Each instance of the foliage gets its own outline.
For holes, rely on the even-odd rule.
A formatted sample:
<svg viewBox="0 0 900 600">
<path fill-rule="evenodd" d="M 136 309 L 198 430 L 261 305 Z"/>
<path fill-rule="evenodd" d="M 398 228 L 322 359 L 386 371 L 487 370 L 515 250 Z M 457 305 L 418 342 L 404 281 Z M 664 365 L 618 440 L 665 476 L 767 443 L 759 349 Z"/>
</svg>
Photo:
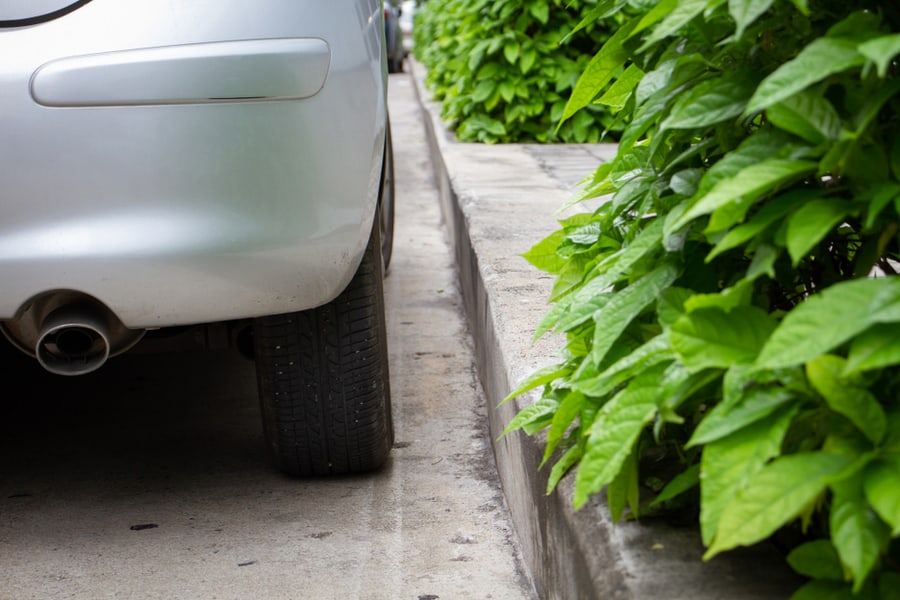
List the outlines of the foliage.
<svg viewBox="0 0 900 600">
<path fill-rule="evenodd" d="M 582 13 L 596 5 L 597 0 L 434 0 L 425 4 L 417 11 L 414 31 L 416 56 L 428 69 L 426 83 L 442 106 L 442 116 L 449 121 L 461 141 L 496 142 L 597 142 L 612 120 L 609 110 L 602 106 L 588 106 L 556 131 L 568 97 L 594 48 L 608 37 L 606 30 L 592 25 L 570 36 Z"/>
<path fill-rule="evenodd" d="M 614 13 L 623 25 L 592 59 L 563 111 L 567 118 L 594 102 L 617 98 L 611 105 L 624 127 L 617 157 L 598 169 L 572 204 L 595 197 L 596 210 L 562 219 L 561 229 L 536 245 L 525 258 L 557 276 L 550 309 L 536 335 L 554 331 L 567 335 L 561 364 L 532 376 L 512 396 L 543 386 L 543 397 L 516 417 L 506 431 L 548 429 L 545 461 L 554 461 L 549 490 L 574 467 L 577 508 L 605 486 L 614 517 L 646 515 L 699 495 L 699 522 L 708 557 L 796 528 L 808 540 L 789 553 L 789 564 L 812 579 L 794 598 L 894 598 L 900 588 L 900 370 L 900 262 L 900 6 L 892 0 L 604 0 L 595 14 Z M 651 473 L 662 481 L 647 498 L 651 459 L 669 469 Z"/>
</svg>

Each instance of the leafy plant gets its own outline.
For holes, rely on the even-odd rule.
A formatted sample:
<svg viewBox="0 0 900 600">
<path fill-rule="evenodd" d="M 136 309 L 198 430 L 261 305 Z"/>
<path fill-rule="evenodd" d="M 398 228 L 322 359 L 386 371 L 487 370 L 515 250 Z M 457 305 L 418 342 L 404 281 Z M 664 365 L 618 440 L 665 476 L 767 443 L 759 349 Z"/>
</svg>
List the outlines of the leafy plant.
<svg viewBox="0 0 900 600">
<path fill-rule="evenodd" d="M 617 157 L 601 166 L 571 204 L 598 197 L 598 209 L 562 219 L 561 229 L 536 245 L 525 258 L 556 276 L 551 308 L 535 335 L 553 331 L 567 335 L 560 364 L 531 376 L 511 397 L 543 386 L 542 398 L 519 413 L 506 431 L 548 429 L 545 462 L 554 461 L 547 491 L 574 468 L 576 508 L 605 486 L 613 517 L 645 515 L 699 497 L 699 523 L 708 557 L 794 529 L 804 536 L 786 558 L 797 571 L 812 578 L 793 598 L 895 598 L 900 588 L 900 300 L 900 64 L 900 6 L 891 0 L 604 0 L 582 22 L 613 14 L 622 24 L 588 64 L 562 114 L 566 120 L 593 103 L 608 103 L 623 128 Z"/>
<path fill-rule="evenodd" d="M 428 69 L 426 83 L 442 106 L 442 116 L 450 122 L 460 140 L 482 142 L 551 141 L 596 142 L 613 119 L 605 106 L 588 106 L 556 131 L 556 125 L 563 113 L 567 98 L 589 58 L 589 52 L 609 36 L 605 29 L 590 25 L 568 37 L 584 11 L 596 5 L 597 0 L 449 0 L 427 3 L 417 11 L 415 29 L 415 54 Z"/>
</svg>

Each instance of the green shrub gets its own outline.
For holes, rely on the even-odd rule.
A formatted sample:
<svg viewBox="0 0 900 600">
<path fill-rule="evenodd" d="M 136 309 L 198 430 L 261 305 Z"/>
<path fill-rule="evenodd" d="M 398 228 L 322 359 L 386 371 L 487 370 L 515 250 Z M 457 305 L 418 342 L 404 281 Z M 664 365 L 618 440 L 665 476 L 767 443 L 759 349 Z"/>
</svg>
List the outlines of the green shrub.
<svg viewBox="0 0 900 600">
<path fill-rule="evenodd" d="M 601 106 L 588 106 L 555 131 L 572 88 L 597 45 L 609 37 L 605 30 L 591 25 L 563 41 L 574 28 L 583 11 L 595 5 L 598 0 L 432 0 L 421 7 L 416 15 L 415 36 L 415 54 L 428 69 L 426 83 L 442 106 L 442 116 L 450 122 L 460 140 L 484 142 L 597 142 L 612 121 L 609 110 Z"/>
<path fill-rule="evenodd" d="M 900 6 L 893 0 L 606 0 L 598 9 L 616 11 L 623 24 L 592 60 L 572 94 L 565 117 L 596 101 L 615 98 L 624 127 L 617 158 L 601 167 L 574 202 L 603 196 L 598 209 L 561 220 L 562 227 L 525 255 L 533 264 L 556 275 L 552 307 L 537 332 L 565 332 L 564 361 L 529 378 L 515 394 L 544 385 L 542 399 L 521 411 L 506 431 L 548 429 L 546 459 L 555 461 L 548 488 L 575 467 L 576 507 L 606 486 L 613 517 L 646 515 L 699 498 L 699 522 L 708 557 L 776 535 L 800 540 L 787 559 L 798 572 L 813 578 L 794 598 L 895 598 L 900 588 L 900 302 L 900 64 Z"/>
</svg>

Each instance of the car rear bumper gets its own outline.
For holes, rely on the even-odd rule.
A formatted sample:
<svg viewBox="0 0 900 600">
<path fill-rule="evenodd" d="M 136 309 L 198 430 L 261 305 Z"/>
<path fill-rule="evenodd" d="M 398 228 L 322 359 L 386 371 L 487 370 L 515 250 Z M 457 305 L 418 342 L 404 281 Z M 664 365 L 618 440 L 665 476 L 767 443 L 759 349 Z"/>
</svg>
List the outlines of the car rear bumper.
<svg viewBox="0 0 900 600">
<path fill-rule="evenodd" d="M 5 142 L 0 148 L 0 319 L 12 319 L 31 299 L 56 290 L 71 290 L 92 296 L 107 306 L 131 329 L 220 321 L 300 310 L 328 302 L 344 288 L 358 265 L 371 229 L 379 183 L 386 116 L 377 2 L 369 0 L 265 0 L 260 2 L 173 0 L 162 3 L 119 0 L 95 0 L 65 17 L 39 26 L 0 31 L 0 126 Z M 263 2 L 272 17 L 260 18 Z"/>
</svg>

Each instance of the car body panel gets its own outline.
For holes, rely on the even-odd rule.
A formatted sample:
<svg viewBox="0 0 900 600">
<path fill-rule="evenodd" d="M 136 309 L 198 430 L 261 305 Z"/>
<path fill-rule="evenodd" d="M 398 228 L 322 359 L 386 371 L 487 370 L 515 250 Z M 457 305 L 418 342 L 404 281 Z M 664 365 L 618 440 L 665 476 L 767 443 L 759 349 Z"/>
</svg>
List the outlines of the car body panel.
<svg viewBox="0 0 900 600">
<path fill-rule="evenodd" d="M 195 104 L 225 101 L 297 100 L 313 96 L 321 90 L 329 69 L 330 50 L 324 39 L 271 39 L 192 44 L 112 52 L 60 59 L 41 66 L 31 79 L 31 93 L 36 102 L 45 106 L 74 107 L 167 104 Z"/>
<path fill-rule="evenodd" d="M 0 23 L 19 24 L 36 21 L 46 20 L 59 16 L 67 11 L 73 10 L 88 0 L 5 0 L 0 5 Z"/>
<path fill-rule="evenodd" d="M 0 198 L 0 319 L 14 319 L 34 298 L 58 290 L 72 290 L 98 299 L 130 329 L 202 323 L 303 310 L 328 302 L 348 284 L 365 249 L 377 204 L 386 122 L 381 3 L 376 0 L 261 0 L 251 3 L 228 0 L 94 0 L 49 23 L 0 30 L 0 127 L 5 143 L 0 146 L 0 174 L 4 182 Z M 116 59 L 139 58 L 139 70 L 152 65 L 163 69 L 147 81 L 116 73 Z M 290 57 L 308 51 L 306 67 L 290 69 Z M 200 73 L 204 64 L 225 74 L 226 82 Z M 228 53 L 237 48 L 246 50 L 250 67 Z M 195 63 L 178 65 L 171 57 L 191 56 Z"/>
</svg>

